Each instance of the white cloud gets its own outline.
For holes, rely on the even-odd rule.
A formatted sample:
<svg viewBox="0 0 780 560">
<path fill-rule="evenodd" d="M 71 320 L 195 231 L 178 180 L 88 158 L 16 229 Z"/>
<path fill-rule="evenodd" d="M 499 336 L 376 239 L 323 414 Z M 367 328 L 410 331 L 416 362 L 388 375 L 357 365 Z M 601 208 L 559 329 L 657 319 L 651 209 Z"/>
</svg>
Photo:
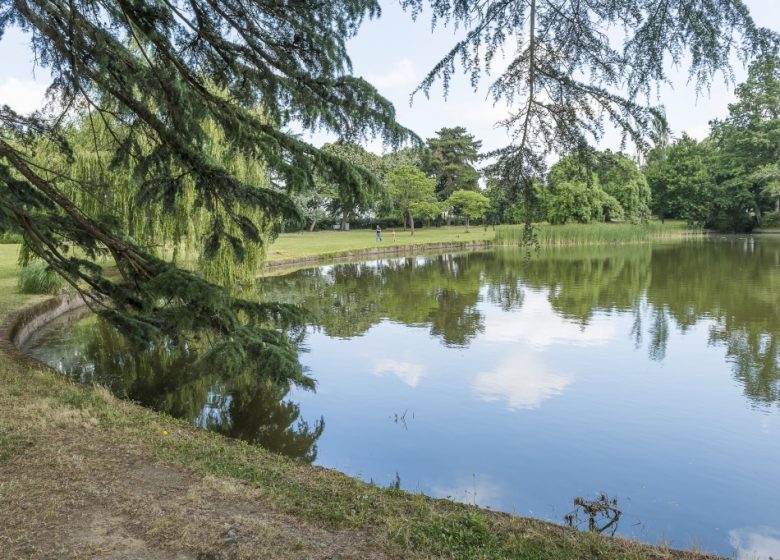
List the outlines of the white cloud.
<svg viewBox="0 0 780 560">
<path fill-rule="evenodd" d="M 472 384 L 472 388 L 479 399 L 485 401 L 506 401 L 510 410 L 529 409 L 536 409 L 546 400 L 562 393 L 565 388 L 573 383 L 572 379 L 549 370 L 534 357 L 530 354 L 515 354 L 508 359 L 492 372 L 482 372 L 477 375 Z"/>
<path fill-rule="evenodd" d="M 762 528 L 744 528 L 732 530 L 729 533 L 730 543 L 735 549 L 737 560 L 768 560 L 772 558 L 780 558 L 780 530 L 764 527 Z"/>
<path fill-rule="evenodd" d="M 365 79 L 380 91 L 388 89 L 401 89 L 412 90 L 417 84 L 419 74 L 413 62 L 407 58 L 403 58 L 395 63 L 394 66 L 384 73 L 378 74 L 368 74 Z"/>
<path fill-rule="evenodd" d="M 384 359 L 374 362 L 372 372 L 375 375 L 383 375 L 388 374 L 395 375 L 406 384 L 413 388 L 417 386 L 422 378 L 427 374 L 426 368 L 422 365 L 390 359 Z"/>
<path fill-rule="evenodd" d="M 13 77 L 9 77 L 0 82 L 0 105 L 7 105 L 16 111 L 22 113 L 28 113 L 41 108 L 43 106 L 46 89 L 46 85 L 33 80 L 20 80 Z"/>
<path fill-rule="evenodd" d="M 521 342 L 536 348 L 545 348 L 555 344 L 562 344 L 582 346 L 605 344 L 616 337 L 616 325 L 606 317 L 594 317 L 585 327 L 560 317 L 549 303 L 547 291 L 536 292 L 526 289 L 522 308 L 518 312 L 487 315 L 485 319 L 485 330 L 483 339 L 490 342 Z"/>
</svg>

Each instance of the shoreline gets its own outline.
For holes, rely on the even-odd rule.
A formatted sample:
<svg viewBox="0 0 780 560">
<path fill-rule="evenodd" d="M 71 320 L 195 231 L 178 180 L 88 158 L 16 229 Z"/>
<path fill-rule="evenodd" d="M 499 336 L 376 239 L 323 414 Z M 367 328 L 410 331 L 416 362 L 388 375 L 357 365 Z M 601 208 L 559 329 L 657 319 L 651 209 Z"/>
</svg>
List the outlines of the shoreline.
<svg viewBox="0 0 780 560">
<path fill-rule="evenodd" d="M 476 251 L 502 247 L 509 247 L 509 245 L 498 245 L 490 241 L 471 241 L 473 242 L 450 243 L 438 243 L 407 245 L 400 245 L 389 247 L 379 247 L 364 249 L 351 249 L 318 255 L 299 258 L 281 259 L 267 262 L 260 272 L 259 278 L 272 275 L 278 275 L 300 269 L 357 260 L 379 257 L 409 257 L 420 256 L 430 253 L 453 251 Z"/>
<path fill-rule="evenodd" d="M 210 557 L 333 558 L 507 558 L 526 551 L 534 558 L 682 558 L 696 560 L 716 557 L 579 532 L 546 521 L 509 515 L 458 503 L 371 485 L 332 469 L 302 464 L 270 453 L 258 447 L 209 432 L 113 396 L 102 388 L 76 384 L 23 352 L 13 342 L 26 340 L 51 320 L 84 304 L 57 296 L 14 308 L 3 316 L 0 373 L 0 444 L 10 440 L 11 457 L 6 457 L 0 445 L 0 481 L 28 490 L 15 497 L 0 483 L 0 502 L 9 512 L 28 511 L 9 529 L 23 548 L 10 548 L 25 557 L 36 557 L 34 547 L 46 558 L 55 550 L 41 545 L 64 546 L 74 555 L 87 555 L 97 543 L 129 558 L 194 558 L 230 549 L 235 554 Z M 193 511 L 189 500 L 212 504 L 204 515 Z M 30 531 L 29 523 L 43 520 L 48 532 Z M 53 509 L 23 507 L 52 503 L 75 505 Z"/>
<path fill-rule="evenodd" d="M 429 252 L 433 253 L 449 251 L 473 251 L 506 248 L 523 248 L 522 244 L 513 240 L 503 241 L 489 240 L 456 241 L 444 242 L 427 242 L 358 248 L 349 248 L 341 250 L 328 251 L 312 255 L 297 257 L 269 257 L 259 273 L 259 277 L 281 274 L 299 269 L 321 265 L 334 264 L 344 261 L 381 257 L 420 256 Z M 688 239 L 707 238 L 711 233 L 707 231 L 685 230 L 650 236 L 646 239 L 613 241 L 598 241 L 585 242 L 578 240 L 559 240 L 553 243 L 543 243 L 539 245 L 540 250 L 561 247 L 633 245 L 663 242 L 670 242 Z M 317 235 L 307 231 L 304 235 Z M 301 235 L 301 232 L 289 235 Z"/>
</svg>

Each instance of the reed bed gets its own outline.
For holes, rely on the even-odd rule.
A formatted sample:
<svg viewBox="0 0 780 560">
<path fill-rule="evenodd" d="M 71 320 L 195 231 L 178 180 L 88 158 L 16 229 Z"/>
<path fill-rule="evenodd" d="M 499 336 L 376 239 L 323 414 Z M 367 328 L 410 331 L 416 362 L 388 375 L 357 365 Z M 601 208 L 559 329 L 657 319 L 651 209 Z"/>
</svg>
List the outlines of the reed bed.
<svg viewBox="0 0 780 560">
<path fill-rule="evenodd" d="M 655 239 L 673 239 L 701 234 L 701 230 L 690 229 L 684 222 L 674 221 L 667 221 L 663 223 L 656 221 L 652 221 L 642 224 L 618 223 L 573 224 L 558 225 L 536 224 L 534 230 L 538 243 L 543 246 L 612 244 L 625 244 L 646 242 Z M 523 244 L 523 226 L 507 226 L 498 228 L 496 232 L 495 243 L 501 245 Z"/>
<path fill-rule="evenodd" d="M 64 280 L 44 263 L 40 262 L 32 262 L 20 270 L 19 275 L 18 287 L 20 292 L 26 294 L 58 294 L 64 287 Z"/>
</svg>

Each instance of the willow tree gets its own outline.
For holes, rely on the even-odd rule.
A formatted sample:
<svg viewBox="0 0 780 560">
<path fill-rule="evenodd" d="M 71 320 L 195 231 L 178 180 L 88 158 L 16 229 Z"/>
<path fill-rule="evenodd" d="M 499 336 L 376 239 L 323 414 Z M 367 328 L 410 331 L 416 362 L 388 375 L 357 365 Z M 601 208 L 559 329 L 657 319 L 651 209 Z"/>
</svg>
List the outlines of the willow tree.
<svg viewBox="0 0 780 560">
<path fill-rule="evenodd" d="M 358 191 L 375 181 L 370 174 L 334 155 L 318 150 L 285 130 L 293 123 L 305 129 L 331 129 L 347 140 L 374 134 L 395 145 L 411 135 L 395 121 L 394 109 L 369 83 L 352 76 L 345 46 L 364 18 L 380 14 L 377 0 L 337 0 L 317 3 L 269 0 L 11 0 L 0 4 L 0 34 L 14 24 L 29 34 L 36 60 L 52 72 L 48 109 L 32 115 L 19 115 L 7 107 L 0 108 L 0 225 L 21 231 L 27 248 L 84 294 L 92 306 L 126 332 L 139 338 L 209 332 L 214 343 L 202 362 L 227 367 L 248 361 L 276 376 L 303 379 L 296 352 L 283 330 L 303 319 L 297 307 L 239 299 L 224 289 L 157 256 L 125 234 L 112 213 L 88 214 L 68 193 L 76 189 L 98 193 L 101 185 L 88 185 L 77 176 L 50 169 L 33 153 L 43 137 L 66 158 L 74 152 L 62 130 L 75 114 L 83 114 L 89 123 L 102 123 L 109 139 L 109 169 L 127 169 L 138 184 L 135 205 L 158 205 L 162 212 L 174 212 L 182 196 L 192 196 L 193 208 L 205 210 L 210 217 L 202 249 L 206 260 L 227 254 L 238 264 L 246 257 L 246 243 L 262 243 L 262 225 L 252 219 L 252 209 L 260 209 L 269 219 L 293 216 L 297 211 L 288 194 L 312 185 L 314 173 Z M 264 161 L 270 184 L 264 185 L 245 180 L 206 150 L 212 125 L 232 152 Z M 94 260 L 104 254 L 115 262 L 116 276 L 107 276 Z"/>
<path fill-rule="evenodd" d="M 69 198 L 90 218 L 112 217 L 117 231 L 154 255 L 194 270 L 210 281 L 230 289 L 233 293 L 244 292 L 255 284 L 257 272 L 265 255 L 265 247 L 274 230 L 274 219 L 258 206 L 237 204 L 236 208 L 249 217 L 258 228 L 258 239 L 244 241 L 242 259 L 236 260 L 229 246 L 222 246 L 208 258 L 204 258 L 205 246 L 216 213 L 224 220 L 227 235 L 237 236 L 242 234 L 221 208 L 207 209 L 197 203 L 197 192 L 191 176 L 181 176 L 181 189 L 167 207 L 157 203 L 143 204 L 143 197 L 147 189 L 135 173 L 133 165 L 112 163 L 112 133 L 125 133 L 123 123 L 114 121 L 95 121 L 85 117 L 73 121 L 63 133 L 72 150 L 67 156 L 44 137 L 35 144 L 36 162 L 45 166 L 49 176 L 67 176 L 70 180 L 62 184 L 62 192 Z M 264 161 L 249 154 L 236 153 L 225 140 L 224 133 L 209 119 L 204 124 L 205 140 L 202 146 L 203 153 L 225 167 L 239 180 L 257 187 L 269 187 L 269 178 Z M 138 152 L 148 154 L 150 147 L 139 143 Z M 171 175 L 179 171 L 171 168 Z"/>
<path fill-rule="evenodd" d="M 609 122 L 622 132 L 624 141 L 631 140 L 641 147 L 656 123 L 663 122 L 661 112 L 649 105 L 654 86 L 667 80 L 667 67 L 688 63 L 691 80 L 700 88 L 708 85 L 718 70 L 730 77 L 732 55 L 746 60 L 763 51 L 775 49 L 778 42 L 776 34 L 755 25 L 743 0 L 591 0 L 587 2 L 558 0 L 403 0 L 403 4 L 416 18 L 429 3 L 434 24 L 451 23 L 466 29 L 463 36 L 417 87 L 427 95 L 436 81 L 442 81 L 445 95 L 459 63 L 476 88 L 482 74 L 489 72 L 498 55 L 509 52 L 509 64 L 488 87 L 494 101 L 507 100 L 514 107 L 502 122 L 513 134 L 512 144 L 491 153 L 497 160 L 487 174 L 507 177 L 524 199 L 526 231 L 530 236 L 535 181 L 543 178 L 547 156 L 581 150 L 589 141 L 601 139 Z"/>
</svg>

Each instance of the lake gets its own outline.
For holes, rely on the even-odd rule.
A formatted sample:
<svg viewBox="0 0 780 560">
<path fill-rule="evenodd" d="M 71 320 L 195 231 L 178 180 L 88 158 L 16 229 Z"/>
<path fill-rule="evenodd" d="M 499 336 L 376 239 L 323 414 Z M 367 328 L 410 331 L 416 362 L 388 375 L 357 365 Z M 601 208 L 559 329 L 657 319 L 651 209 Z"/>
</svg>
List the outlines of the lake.
<svg viewBox="0 0 780 560">
<path fill-rule="evenodd" d="M 368 481 L 562 523 L 577 496 L 589 500 L 605 492 L 622 510 L 616 534 L 681 548 L 693 547 L 746 559 L 780 555 L 780 238 L 755 236 L 713 238 L 648 245 L 550 249 L 528 256 L 524 250 L 503 250 L 335 264 L 259 281 L 264 298 L 301 304 L 318 316 L 318 325 L 300 334 L 301 360 L 317 383 L 316 391 L 276 386 L 256 378 L 191 375 L 192 356 L 161 348 L 140 357 L 133 354 L 111 328 L 91 318 L 62 323 L 43 333 L 28 352 L 81 381 L 105 384 L 118 394 L 221 432 L 318 465 L 335 468 Z"/>
</svg>

